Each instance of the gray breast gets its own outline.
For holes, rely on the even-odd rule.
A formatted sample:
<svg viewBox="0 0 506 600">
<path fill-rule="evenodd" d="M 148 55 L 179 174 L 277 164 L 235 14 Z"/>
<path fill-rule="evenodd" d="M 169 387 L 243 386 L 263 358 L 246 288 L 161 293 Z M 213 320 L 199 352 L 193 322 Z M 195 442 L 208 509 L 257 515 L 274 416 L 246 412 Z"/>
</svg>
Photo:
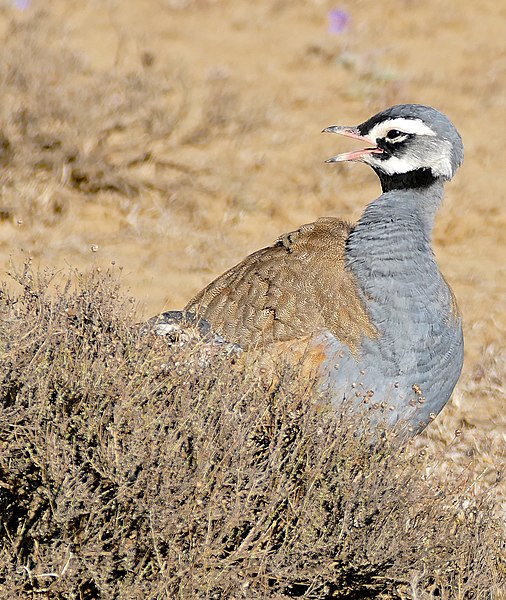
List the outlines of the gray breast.
<svg viewBox="0 0 506 600">
<path fill-rule="evenodd" d="M 397 354 L 399 361 L 387 352 L 381 343 L 370 340 L 365 341 L 359 356 L 352 355 L 349 349 L 326 331 L 319 340 L 325 342 L 327 359 L 322 366 L 322 389 L 328 393 L 336 407 L 346 402 L 371 413 L 372 424 L 383 422 L 391 426 L 401 421 L 413 432 L 421 431 L 442 409 L 448 401 L 461 372 L 463 359 L 463 345 L 462 330 L 460 325 L 441 334 L 414 343 L 404 354 Z"/>
<path fill-rule="evenodd" d="M 430 235 L 431 223 L 426 221 L 427 204 L 440 200 L 437 190 L 422 192 L 397 190 L 383 195 L 367 210 L 350 238 L 347 251 L 347 266 L 354 274 L 360 286 L 362 298 L 372 322 L 380 334 L 375 338 L 364 337 L 358 353 L 353 354 L 329 333 L 323 333 L 327 350 L 322 378 L 336 403 L 345 399 L 367 406 L 374 406 L 378 411 L 375 421 L 382 419 L 390 424 L 405 420 L 413 430 L 423 429 L 440 411 L 448 401 L 462 369 L 463 357 L 462 323 L 451 291 L 440 272 L 432 253 Z"/>
</svg>

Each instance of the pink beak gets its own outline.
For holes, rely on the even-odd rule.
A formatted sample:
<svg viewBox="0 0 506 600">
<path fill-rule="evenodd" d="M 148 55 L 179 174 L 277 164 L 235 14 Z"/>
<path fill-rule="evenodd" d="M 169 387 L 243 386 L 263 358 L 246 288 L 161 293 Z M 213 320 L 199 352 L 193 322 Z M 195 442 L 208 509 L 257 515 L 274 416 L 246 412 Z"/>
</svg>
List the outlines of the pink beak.
<svg viewBox="0 0 506 600">
<path fill-rule="evenodd" d="M 375 141 L 365 136 L 361 135 L 357 128 L 342 126 L 331 126 L 322 130 L 322 132 L 334 133 L 362 141 L 375 146 L 373 147 L 368 147 L 363 149 L 340 154 L 328 159 L 324 162 L 329 163 L 347 161 L 362 161 L 364 156 L 375 154 L 381 154 L 384 152 L 379 148 L 378 148 Z"/>
</svg>

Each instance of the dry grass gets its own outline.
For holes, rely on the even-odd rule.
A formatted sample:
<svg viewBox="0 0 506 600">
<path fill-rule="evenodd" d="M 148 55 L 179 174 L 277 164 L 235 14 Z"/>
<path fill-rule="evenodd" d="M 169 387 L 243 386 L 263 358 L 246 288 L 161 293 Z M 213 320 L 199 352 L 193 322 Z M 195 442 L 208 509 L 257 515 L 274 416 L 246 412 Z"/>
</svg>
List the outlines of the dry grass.
<svg viewBox="0 0 506 600">
<path fill-rule="evenodd" d="M 0 157 L 2 192 L 0 219 L 13 221 L 22 214 L 24 226 L 52 226 L 60 220 L 77 197 L 92 199 L 109 192 L 128 215 L 127 221 L 137 225 L 139 193 L 153 199 L 148 204 L 151 219 L 161 219 L 163 230 L 177 211 L 187 216 L 195 210 L 198 196 L 214 196 L 213 186 L 206 184 L 206 168 L 197 170 L 180 155 L 220 136 L 229 138 L 262 125 L 263 118 L 259 111 L 242 108 L 237 91 L 226 72 L 217 71 L 208 75 L 201 109 L 189 127 L 181 127 L 191 108 L 191 91 L 177 63 L 159 66 L 148 51 L 138 53 L 136 63 L 126 68 L 119 66 L 102 73 L 93 72 L 65 41 L 55 42 L 62 34 L 47 13 L 41 12 L 24 21 L 11 23 L 0 66 L 3 100 L 0 112 Z"/>
<path fill-rule="evenodd" d="M 152 180 L 143 176 L 141 167 L 147 163 L 153 168 L 158 165 L 152 150 L 158 140 L 169 139 L 184 109 L 184 95 L 176 72 L 152 73 L 149 54 L 139 58 L 144 68 L 135 68 L 126 73 L 119 70 L 100 74 L 92 72 L 65 43 L 48 43 L 48 39 L 56 39 L 59 34 L 45 14 L 41 12 L 37 17 L 11 26 L 8 45 L 4 48 L 0 76 L 4 96 L 1 119 L 2 132 L 1 157 L 4 166 L 10 166 L 9 171 L 4 171 L 4 186 L 15 185 L 36 175 L 35 193 L 29 196 L 16 186 L 11 193 L 29 202 L 34 218 L 50 218 L 62 211 L 62 206 L 39 206 L 41 189 L 61 192 L 65 188 L 91 194 L 109 190 L 125 196 L 133 196 L 154 186 Z M 160 185 L 159 191 L 169 192 L 168 186 Z M 4 218 L 8 217 L 8 203 L 4 211 Z M 16 212 L 26 212 L 16 205 Z"/>
<path fill-rule="evenodd" d="M 390 437 L 373 447 L 355 431 L 360 427 L 351 415 L 336 415 L 321 398 L 317 402 L 310 383 L 285 367 L 276 389 L 265 389 L 253 371 L 220 357 L 206 367 L 202 348 L 168 348 L 162 339 L 141 335 L 113 272 L 79 277 L 78 284 L 62 283 L 58 294 L 48 293 L 49 275 L 34 276 L 28 264 L 16 277 L 22 289 L 17 295 L 2 292 L 0 309 L 1 397 L 0 471 L 1 475 L 0 584 L 3 597 L 94 598 L 413 598 L 499 598 L 505 582 L 504 532 L 499 512 L 500 480 L 476 487 L 473 470 L 460 467 L 443 471 L 437 467 L 445 451 L 433 456 L 412 446 L 400 449 Z"/>
</svg>

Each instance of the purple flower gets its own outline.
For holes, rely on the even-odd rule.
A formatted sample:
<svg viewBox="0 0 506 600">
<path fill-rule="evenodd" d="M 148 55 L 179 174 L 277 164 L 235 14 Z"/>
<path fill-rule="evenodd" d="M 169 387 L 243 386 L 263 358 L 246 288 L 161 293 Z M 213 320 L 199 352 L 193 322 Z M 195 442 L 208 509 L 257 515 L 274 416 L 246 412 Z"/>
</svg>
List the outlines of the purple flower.
<svg viewBox="0 0 506 600">
<path fill-rule="evenodd" d="M 328 12 L 328 20 L 329 24 L 328 29 L 330 33 L 336 34 L 340 34 L 344 32 L 347 28 L 349 24 L 350 18 L 349 13 L 345 10 L 336 8 Z"/>
<path fill-rule="evenodd" d="M 30 7 L 31 3 L 31 0 L 12 0 L 12 3 L 14 7 L 20 10 L 26 10 Z"/>
</svg>

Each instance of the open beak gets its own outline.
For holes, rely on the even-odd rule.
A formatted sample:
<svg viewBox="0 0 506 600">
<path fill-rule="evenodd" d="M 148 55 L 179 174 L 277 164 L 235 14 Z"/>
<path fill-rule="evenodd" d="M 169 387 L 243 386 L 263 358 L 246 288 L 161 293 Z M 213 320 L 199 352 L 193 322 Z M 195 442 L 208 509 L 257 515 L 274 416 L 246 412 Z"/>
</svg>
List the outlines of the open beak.
<svg viewBox="0 0 506 600">
<path fill-rule="evenodd" d="M 362 162 L 365 156 L 375 154 L 382 154 L 383 152 L 376 144 L 374 140 L 365 136 L 361 135 L 357 128 L 353 127 L 339 126 L 331 126 L 322 130 L 322 132 L 338 134 L 365 142 L 369 146 L 363 149 L 340 154 L 328 159 L 324 162 L 329 163 L 347 161 L 355 161 Z"/>
</svg>

